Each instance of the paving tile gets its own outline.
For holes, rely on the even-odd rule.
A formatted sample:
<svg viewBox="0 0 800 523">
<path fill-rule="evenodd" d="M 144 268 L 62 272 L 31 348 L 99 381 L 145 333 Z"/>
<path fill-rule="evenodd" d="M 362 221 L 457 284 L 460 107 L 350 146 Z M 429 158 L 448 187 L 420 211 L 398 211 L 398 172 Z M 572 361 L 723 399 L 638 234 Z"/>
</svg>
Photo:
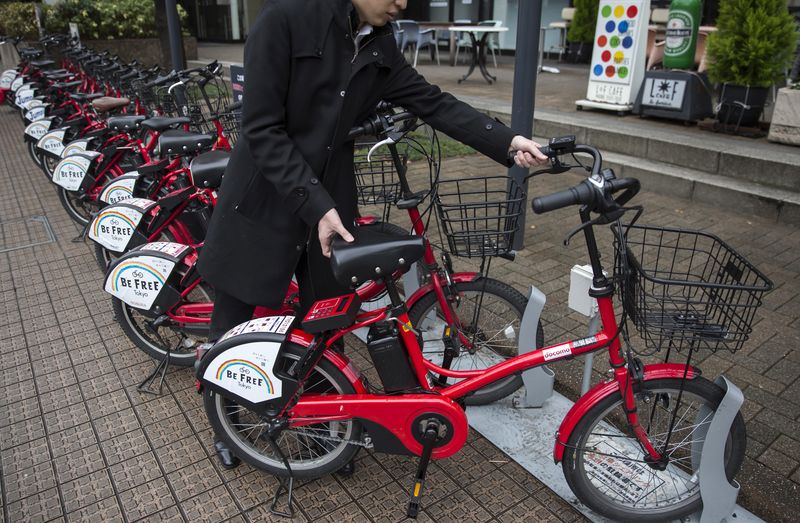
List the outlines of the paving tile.
<svg viewBox="0 0 800 523">
<path fill-rule="evenodd" d="M 148 452 L 151 448 L 144 433 L 140 428 L 135 430 L 101 442 L 101 446 L 108 465 L 111 466 L 121 462 Z"/>
<path fill-rule="evenodd" d="M 17 402 L 3 405 L 0 405 L 0 427 L 4 427 L 8 425 L 20 422 L 41 415 L 38 397 L 34 396 L 29 398 L 23 399 Z"/>
<path fill-rule="evenodd" d="M 4 450 L 24 443 L 44 437 L 45 435 L 44 425 L 41 417 L 38 416 L 0 428 L 0 449 Z"/>
<path fill-rule="evenodd" d="M 2 458 L 2 468 L 3 474 L 13 474 L 30 468 L 37 464 L 50 460 L 50 452 L 49 452 L 46 438 L 40 438 L 2 451 L 0 455 Z"/>
<path fill-rule="evenodd" d="M 294 489 L 294 495 L 298 505 L 302 507 L 304 513 L 312 521 L 321 516 L 335 510 L 341 506 L 350 502 L 352 498 L 332 476 L 325 476 L 321 478 L 303 483 Z M 385 487 L 388 488 L 395 483 Z"/>
<path fill-rule="evenodd" d="M 85 404 L 81 403 L 76 403 L 69 406 L 51 412 L 44 415 L 44 418 L 48 433 L 56 433 L 90 421 L 89 415 Z"/>
<path fill-rule="evenodd" d="M 90 423 L 84 423 L 84 424 L 55 433 L 48 436 L 53 457 L 57 458 L 97 443 L 97 439 Z"/>
<path fill-rule="evenodd" d="M 141 427 L 133 409 L 125 409 L 125 410 L 94 420 L 94 425 L 101 440 L 110 439 L 131 431 Z"/>
<path fill-rule="evenodd" d="M 7 369 L 0 374 L 0 387 L 5 388 L 9 386 L 13 386 L 25 382 L 30 382 L 34 376 L 29 362 L 24 363 Z"/>
<path fill-rule="evenodd" d="M 329 513 L 314 520 L 317 523 L 359 523 L 370 520 L 367 513 L 359 507 L 357 503 L 353 502 L 345 505 Z"/>
<path fill-rule="evenodd" d="M 87 400 L 91 398 L 98 397 L 108 394 L 116 390 L 123 388 L 118 376 L 114 374 L 107 374 L 99 376 L 93 377 L 90 379 L 82 379 L 79 384 L 84 396 Z"/>
<path fill-rule="evenodd" d="M 55 462 L 58 480 L 62 483 L 76 479 L 106 467 L 99 446 L 95 444 L 88 447 L 77 450 L 56 458 Z"/>
<path fill-rule="evenodd" d="M 108 497 L 98 502 L 67 514 L 67 518 L 70 523 L 76 522 L 85 523 L 105 522 L 112 523 L 123 523 L 124 521 L 119 503 L 115 497 Z"/>
<path fill-rule="evenodd" d="M 39 393 L 45 393 L 61 389 L 74 384 L 78 382 L 77 378 L 72 368 L 68 368 L 53 372 L 48 372 L 46 380 L 37 380 L 37 386 Z"/>
<path fill-rule="evenodd" d="M 798 467 L 798 461 L 780 452 L 773 447 L 765 450 L 757 460 L 773 470 L 779 473 L 783 476 L 787 477 Z"/>
<path fill-rule="evenodd" d="M 458 490 L 453 494 L 430 506 L 425 506 L 423 497 L 423 507 L 425 511 L 434 521 L 441 522 L 482 522 L 491 520 L 491 515 L 478 502 L 473 499 L 463 490 Z M 400 509 L 404 510 L 406 506 L 402 505 Z"/>
<path fill-rule="evenodd" d="M 71 341 L 67 339 L 63 340 L 70 349 L 69 355 L 72 360 L 73 364 L 78 365 L 90 362 L 109 355 L 105 347 L 102 343 L 96 343 L 88 345 L 85 345 L 83 341 L 79 340 L 75 336 L 75 341 Z"/>
<path fill-rule="evenodd" d="M 356 471 L 352 476 L 344 478 L 337 478 L 340 484 L 356 499 L 378 487 L 383 486 L 393 481 L 392 477 L 378 462 L 373 456 L 365 453 L 362 459 L 357 460 L 356 465 Z"/>
<path fill-rule="evenodd" d="M 466 489 L 473 498 L 480 501 L 482 507 L 492 514 L 496 516 L 505 511 L 508 507 L 516 504 L 526 497 L 526 493 L 516 485 L 514 481 L 498 469 L 488 474 L 479 480 L 470 484 Z"/>
<path fill-rule="evenodd" d="M 195 436 L 190 426 L 183 417 L 179 415 L 165 421 L 151 424 L 145 426 L 144 430 L 154 447 L 157 448 Z"/>
<path fill-rule="evenodd" d="M 250 509 L 261 503 L 266 499 L 271 499 L 271 493 L 274 493 L 278 485 L 278 480 L 272 475 L 259 471 L 255 471 L 244 476 L 228 480 L 227 484 L 239 506 L 245 511 Z"/>
<path fill-rule="evenodd" d="M 12 369 L 12 368 L 24 365 L 29 365 L 30 361 L 27 348 L 23 348 L 12 351 L 2 354 L 2 358 L 0 358 L 0 370 Z"/>
<path fill-rule="evenodd" d="M 17 522 L 44 523 L 63 515 L 61 503 L 57 489 L 51 489 L 9 504 L 7 511 L 10 521 Z"/>
<path fill-rule="evenodd" d="M 55 475 L 51 461 L 46 461 L 28 468 L 26 468 L 14 474 L 8 474 L 4 475 L 5 498 L 5 503 L 10 504 L 38 493 L 43 492 L 56 487 L 56 482 Z"/>
<path fill-rule="evenodd" d="M 124 491 L 153 480 L 163 477 L 155 456 L 151 451 L 146 453 L 129 459 L 116 464 L 110 467 L 111 476 L 119 492 Z"/>
<path fill-rule="evenodd" d="M 95 398 L 87 399 L 86 404 L 87 408 L 93 418 L 100 418 L 115 413 L 123 411 L 132 407 L 131 403 L 125 390 L 119 389 Z"/>
<path fill-rule="evenodd" d="M 121 493 L 119 496 L 124 514 L 129 521 L 135 521 L 154 514 L 174 505 L 175 501 L 164 479 L 159 478 Z"/>
<path fill-rule="evenodd" d="M 202 493 L 221 485 L 222 481 L 210 460 L 207 458 L 189 466 L 172 472 L 166 476 L 179 502 Z M 248 489 L 253 488 L 248 485 L 243 484 L 239 484 L 239 488 Z M 232 489 L 236 494 L 238 501 L 239 495 L 236 489 Z M 260 492 L 263 501 L 264 491 Z M 245 510 L 251 507 L 246 507 L 242 504 Z"/>
<path fill-rule="evenodd" d="M 511 508 L 497 517 L 497 521 L 504 523 L 526 523 L 534 521 L 539 522 L 560 522 L 561 520 L 555 515 L 542 503 L 531 496 L 527 496 L 519 503 L 510 507 Z"/>
<path fill-rule="evenodd" d="M 182 503 L 182 507 L 188 520 L 194 522 L 205 522 L 209 523 L 218 521 L 222 521 L 238 514 L 239 510 L 235 505 L 232 498 L 223 485 L 200 494 L 187 500 Z"/>
<path fill-rule="evenodd" d="M 70 481 L 61 484 L 60 489 L 66 513 L 70 513 L 114 495 L 114 490 L 107 470 L 103 469 Z"/>
<path fill-rule="evenodd" d="M 186 521 L 177 507 L 178 506 L 171 506 L 165 510 L 151 515 L 138 521 L 144 523 L 180 523 Z"/>
<path fill-rule="evenodd" d="M 152 401 L 136 405 L 135 409 L 141 420 L 145 426 L 158 422 L 174 423 L 181 422 L 185 422 L 180 409 L 178 405 L 172 396 L 163 395 Z"/>
<path fill-rule="evenodd" d="M 83 397 L 81 393 L 79 385 L 76 383 L 65 388 L 38 395 L 41 400 L 42 409 L 45 414 L 63 409 L 75 404 L 83 402 Z"/>
</svg>

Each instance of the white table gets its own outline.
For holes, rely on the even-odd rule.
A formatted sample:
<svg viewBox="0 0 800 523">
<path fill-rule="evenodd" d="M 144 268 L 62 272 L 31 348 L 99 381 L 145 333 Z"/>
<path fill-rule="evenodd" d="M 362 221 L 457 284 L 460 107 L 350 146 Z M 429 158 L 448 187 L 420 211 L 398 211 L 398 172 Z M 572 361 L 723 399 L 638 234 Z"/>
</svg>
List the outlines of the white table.
<svg viewBox="0 0 800 523">
<path fill-rule="evenodd" d="M 457 26 L 451 26 L 447 29 L 453 32 L 463 32 L 469 34 L 472 46 L 472 60 L 468 72 L 457 82 L 460 83 L 468 78 L 472 73 L 477 65 L 482 75 L 490 85 L 497 79 L 493 76 L 486 70 L 486 44 L 489 34 L 505 32 L 509 30 L 507 27 L 501 27 L 482 25 L 459 25 Z M 478 39 L 479 34 L 481 36 L 479 41 Z"/>
</svg>

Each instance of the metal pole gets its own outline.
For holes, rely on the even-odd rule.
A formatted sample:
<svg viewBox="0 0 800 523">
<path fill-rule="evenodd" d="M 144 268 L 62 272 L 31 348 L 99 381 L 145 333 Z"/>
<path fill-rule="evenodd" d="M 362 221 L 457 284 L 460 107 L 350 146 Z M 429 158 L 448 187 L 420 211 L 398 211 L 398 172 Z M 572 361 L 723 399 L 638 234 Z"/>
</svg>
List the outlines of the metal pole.
<svg viewBox="0 0 800 523">
<path fill-rule="evenodd" d="M 533 119 L 536 82 L 538 67 L 538 54 L 542 4 L 541 0 L 525 0 L 519 2 L 517 22 L 517 32 L 513 91 L 511 128 L 517 134 L 528 137 L 533 136 Z M 527 205 L 522 209 L 521 224 L 514 240 L 514 249 L 522 249 L 524 236 Z M 521 185 L 528 170 L 514 166 L 509 169 L 508 175 Z"/>
<path fill-rule="evenodd" d="M 183 45 L 179 18 L 178 16 L 176 0 L 166 0 L 165 4 L 168 27 L 170 47 L 170 53 L 173 69 L 177 71 L 185 69 Z"/>
</svg>

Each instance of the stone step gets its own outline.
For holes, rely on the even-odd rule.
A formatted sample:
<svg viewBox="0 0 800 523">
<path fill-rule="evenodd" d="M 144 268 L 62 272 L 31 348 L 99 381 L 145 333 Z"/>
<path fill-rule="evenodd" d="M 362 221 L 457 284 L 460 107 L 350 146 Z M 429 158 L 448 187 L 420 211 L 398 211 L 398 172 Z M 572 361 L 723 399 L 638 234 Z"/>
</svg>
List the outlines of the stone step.
<svg viewBox="0 0 800 523">
<path fill-rule="evenodd" d="M 727 209 L 768 218 L 779 222 L 796 225 L 800 225 L 800 192 L 768 186 L 751 181 L 727 177 L 656 161 L 611 152 L 603 155 L 604 166 L 612 167 L 618 177 L 634 177 L 639 179 L 646 190 L 670 195 Z"/>
<path fill-rule="evenodd" d="M 574 134 L 579 142 L 592 144 L 602 151 L 609 151 L 717 176 L 721 180 L 752 182 L 758 185 L 800 193 L 800 148 L 771 143 L 755 142 L 745 138 L 681 128 L 653 120 L 634 118 L 613 118 L 608 115 L 585 111 L 576 113 L 557 112 L 542 109 L 535 111 L 535 132 L 537 136 L 555 136 Z M 478 97 L 461 97 L 464 101 L 509 123 L 511 119 L 511 104 Z"/>
</svg>

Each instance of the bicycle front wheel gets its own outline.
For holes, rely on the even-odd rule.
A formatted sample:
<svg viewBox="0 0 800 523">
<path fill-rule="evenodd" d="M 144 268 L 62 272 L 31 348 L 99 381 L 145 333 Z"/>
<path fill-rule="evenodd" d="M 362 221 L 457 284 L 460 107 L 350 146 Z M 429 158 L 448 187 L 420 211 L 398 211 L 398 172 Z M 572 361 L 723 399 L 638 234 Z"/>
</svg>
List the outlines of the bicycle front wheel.
<svg viewBox="0 0 800 523">
<path fill-rule="evenodd" d="M 511 286 L 491 278 L 480 278 L 474 281 L 455 283 L 458 299 L 450 304 L 462 327 L 460 335 L 467 343 L 462 342 L 458 355 L 453 358 L 450 370 L 482 370 L 502 362 L 518 354 L 520 324 L 527 304 L 525 297 Z M 441 306 L 434 291 L 421 298 L 409 311 L 409 319 L 416 330 L 420 332 L 423 339 L 423 357 L 437 365 L 442 365 L 445 351 L 443 335 L 446 324 Z M 523 385 L 520 375 L 512 375 L 486 386 L 464 399 L 468 405 L 479 405 L 494 402 L 513 393 Z M 543 345 L 543 333 L 540 321 L 535 342 L 537 349 Z"/>
<path fill-rule="evenodd" d="M 637 412 L 641 424 L 657 451 L 666 453 L 669 459 L 663 471 L 644 462 L 645 454 L 628 425 L 620 393 L 613 394 L 594 405 L 578 423 L 569 438 L 562 466 L 567 483 L 579 499 L 593 510 L 611 519 L 621 521 L 657 521 L 678 520 L 701 509 L 701 502 L 698 473 L 700 452 L 709 425 L 724 395 L 723 389 L 703 378 L 690 380 L 662 379 L 643 382 L 635 392 Z M 734 477 L 743 460 L 746 446 L 746 432 L 742 415 L 738 412 L 728 434 L 724 452 L 725 471 L 729 480 Z M 683 381 L 683 395 L 677 401 Z M 663 449 L 668 436 L 668 446 Z"/>
</svg>

